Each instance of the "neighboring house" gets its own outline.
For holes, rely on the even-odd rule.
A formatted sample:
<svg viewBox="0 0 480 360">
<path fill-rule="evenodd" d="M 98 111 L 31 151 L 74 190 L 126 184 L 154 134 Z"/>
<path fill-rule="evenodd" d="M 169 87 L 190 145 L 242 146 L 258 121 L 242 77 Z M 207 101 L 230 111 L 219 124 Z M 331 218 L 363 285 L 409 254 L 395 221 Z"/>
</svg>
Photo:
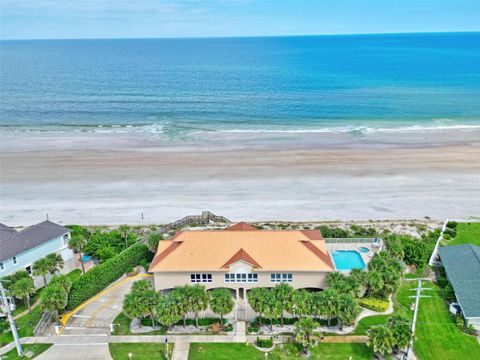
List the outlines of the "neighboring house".
<svg viewBox="0 0 480 360">
<path fill-rule="evenodd" d="M 68 247 L 68 242 L 70 238 L 70 230 L 64 227 L 47 220 L 38 224 L 29 227 L 17 232 L 16 230 L 3 224 L 0 224 L 0 277 L 12 274 L 20 270 L 25 270 L 32 275 L 32 268 L 35 261 L 52 253 L 57 253 L 61 255 L 65 263 L 61 273 L 67 273 L 75 268 L 75 260 L 73 252 Z M 40 276 L 34 279 L 36 287 L 43 287 L 43 280 Z"/>
<path fill-rule="evenodd" d="M 155 289 L 167 292 L 176 286 L 199 283 L 205 286 L 207 290 L 217 288 L 229 288 L 234 295 L 237 305 L 237 317 L 244 317 L 245 309 L 248 304 L 248 290 L 254 287 L 272 287 L 283 282 L 289 283 L 293 288 L 323 289 L 327 286 L 326 279 L 328 273 L 334 271 L 334 266 L 326 248 L 325 242 L 320 232 L 316 230 L 259 230 L 245 223 L 240 223 L 225 230 L 180 231 L 170 240 L 160 241 L 157 251 L 149 270 L 154 274 Z"/>
<path fill-rule="evenodd" d="M 466 321 L 467 325 L 471 325 L 480 330 L 480 247 L 472 244 L 463 244 L 465 245 L 448 246 L 439 248 L 439 254 L 446 273 L 447 278 L 452 285 L 459 305 Z"/>
</svg>

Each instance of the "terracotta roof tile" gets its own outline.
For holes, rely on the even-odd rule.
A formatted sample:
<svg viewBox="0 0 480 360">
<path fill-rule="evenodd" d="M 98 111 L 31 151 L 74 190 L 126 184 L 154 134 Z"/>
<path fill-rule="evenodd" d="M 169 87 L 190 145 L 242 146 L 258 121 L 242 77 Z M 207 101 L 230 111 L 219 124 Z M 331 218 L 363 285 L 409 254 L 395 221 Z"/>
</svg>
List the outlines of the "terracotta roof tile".
<svg viewBox="0 0 480 360">
<path fill-rule="evenodd" d="M 241 261 L 247 262 L 248 264 L 252 265 L 257 268 L 261 268 L 261 267 L 245 250 L 241 249 L 235 253 L 221 268 L 225 268 L 236 262 Z"/>
<path fill-rule="evenodd" d="M 233 231 L 246 231 L 259 230 L 246 222 L 240 222 L 236 224 L 227 228 L 226 230 Z"/>
<path fill-rule="evenodd" d="M 150 268 L 151 272 L 200 271 L 223 271 L 225 266 L 234 258 L 249 258 L 247 262 L 251 263 L 253 261 L 262 266 L 256 271 L 332 271 L 334 267 L 328 255 L 324 240 L 311 240 L 320 237 L 319 232 L 305 232 L 298 230 L 260 230 L 252 231 L 236 230 L 223 231 L 203 230 L 179 232 L 173 240 L 160 241 L 158 250 Z M 183 245 L 169 245 L 181 241 Z M 307 245 L 303 244 L 302 240 L 311 244 Z"/>
</svg>

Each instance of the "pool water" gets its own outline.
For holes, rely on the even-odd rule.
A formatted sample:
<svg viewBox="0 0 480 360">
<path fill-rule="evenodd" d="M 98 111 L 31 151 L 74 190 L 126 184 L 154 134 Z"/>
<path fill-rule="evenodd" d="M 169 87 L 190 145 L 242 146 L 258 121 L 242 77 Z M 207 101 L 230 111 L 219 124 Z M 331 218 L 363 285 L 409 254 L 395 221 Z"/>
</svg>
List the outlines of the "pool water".
<svg viewBox="0 0 480 360">
<path fill-rule="evenodd" d="M 332 252 L 332 256 L 337 270 L 344 270 L 361 269 L 365 269 L 365 264 L 359 252 L 352 250 L 337 250 Z"/>
<path fill-rule="evenodd" d="M 370 250 L 366 247 L 359 247 L 358 250 L 359 252 L 364 253 L 368 253 L 369 251 Z"/>
</svg>

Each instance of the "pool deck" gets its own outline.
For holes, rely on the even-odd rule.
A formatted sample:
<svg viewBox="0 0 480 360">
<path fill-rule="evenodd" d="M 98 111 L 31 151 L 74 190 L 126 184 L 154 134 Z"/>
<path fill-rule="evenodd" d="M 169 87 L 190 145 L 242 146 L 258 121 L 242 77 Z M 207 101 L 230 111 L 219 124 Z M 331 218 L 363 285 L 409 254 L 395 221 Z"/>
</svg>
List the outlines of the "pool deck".
<svg viewBox="0 0 480 360">
<path fill-rule="evenodd" d="M 365 270 L 366 270 L 370 261 L 374 254 L 380 251 L 383 247 L 383 239 L 378 238 L 376 242 L 372 241 L 374 239 L 367 239 L 370 241 L 362 241 L 362 239 L 328 239 L 326 242 L 327 249 L 332 257 L 331 252 L 337 250 L 353 250 L 358 252 L 361 256 L 366 266 Z M 361 247 L 364 247 L 370 250 L 368 253 L 363 253 L 357 250 Z M 338 270 L 344 272 L 348 272 L 351 270 Z M 333 256 L 332 259 L 333 262 Z"/>
</svg>

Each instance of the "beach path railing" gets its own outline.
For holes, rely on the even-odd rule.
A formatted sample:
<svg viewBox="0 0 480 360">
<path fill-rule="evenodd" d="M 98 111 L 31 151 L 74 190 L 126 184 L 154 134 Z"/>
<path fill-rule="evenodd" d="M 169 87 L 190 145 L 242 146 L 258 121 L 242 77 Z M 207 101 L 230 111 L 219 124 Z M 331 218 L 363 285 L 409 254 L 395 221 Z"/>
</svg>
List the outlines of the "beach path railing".
<svg viewBox="0 0 480 360">
<path fill-rule="evenodd" d="M 159 231 L 162 233 L 166 233 L 172 230 L 180 228 L 184 226 L 191 225 L 203 225 L 207 224 L 211 222 L 220 223 L 230 223 L 230 220 L 222 216 L 216 215 L 209 211 L 203 211 L 201 215 L 192 215 L 186 216 L 180 219 L 173 222 L 160 227 Z"/>
</svg>

